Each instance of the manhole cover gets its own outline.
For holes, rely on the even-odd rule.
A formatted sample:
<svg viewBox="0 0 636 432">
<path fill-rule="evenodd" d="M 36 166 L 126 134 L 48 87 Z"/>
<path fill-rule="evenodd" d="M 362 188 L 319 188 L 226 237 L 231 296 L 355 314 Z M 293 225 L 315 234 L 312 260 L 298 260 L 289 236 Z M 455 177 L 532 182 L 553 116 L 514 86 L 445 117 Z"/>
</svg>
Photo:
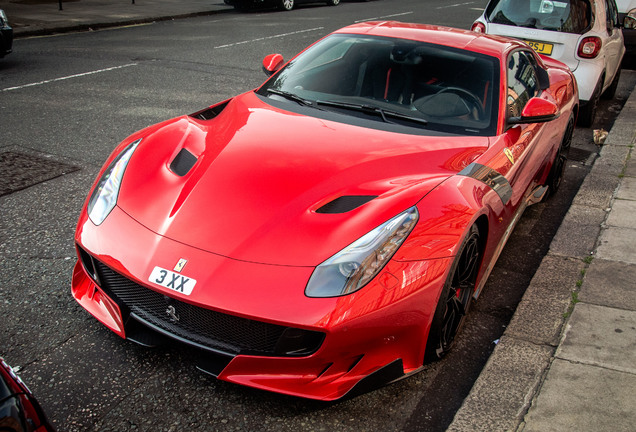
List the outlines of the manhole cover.
<svg viewBox="0 0 636 432">
<path fill-rule="evenodd" d="M 75 166 L 36 156 L 14 152 L 4 152 L 0 154 L 0 196 L 6 195 L 14 192 L 62 175 L 79 170 L 79 168 Z"/>
</svg>

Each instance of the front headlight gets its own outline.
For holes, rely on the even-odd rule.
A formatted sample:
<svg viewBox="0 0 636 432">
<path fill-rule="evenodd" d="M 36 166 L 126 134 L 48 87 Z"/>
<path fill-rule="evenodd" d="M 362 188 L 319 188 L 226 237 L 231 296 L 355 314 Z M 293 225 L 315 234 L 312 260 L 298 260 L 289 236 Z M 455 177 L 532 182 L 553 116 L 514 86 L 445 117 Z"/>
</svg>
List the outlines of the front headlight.
<svg viewBox="0 0 636 432">
<path fill-rule="evenodd" d="M 1 8 L 0 10 L 0 27 L 4 27 L 6 23 L 6 25 L 8 25 L 8 21 L 7 17 L 5 13 Z"/>
<path fill-rule="evenodd" d="M 138 139 L 127 146 L 110 164 L 100 179 L 93 192 L 88 203 L 88 216 L 95 225 L 100 225 L 116 205 L 118 195 L 123 175 L 126 167 L 133 153 L 142 139 Z"/>
<path fill-rule="evenodd" d="M 416 207 L 412 207 L 376 228 L 316 267 L 305 289 L 305 294 L 309 297 L 332 297 L 350 294 L 362 288 L 375 277 L 391 258 L 415 226 L 419 217 Z"/>
</svg>

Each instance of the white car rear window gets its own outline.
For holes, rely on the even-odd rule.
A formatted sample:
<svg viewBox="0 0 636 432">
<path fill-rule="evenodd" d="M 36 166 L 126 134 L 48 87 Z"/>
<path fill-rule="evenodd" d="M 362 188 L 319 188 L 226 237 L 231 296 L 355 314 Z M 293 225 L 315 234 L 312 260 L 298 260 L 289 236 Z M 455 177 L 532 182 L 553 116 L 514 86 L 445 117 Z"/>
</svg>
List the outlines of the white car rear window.
<svg viewBox="0 0 636 432">
<path fill-rule="evenodd" d="M 589 0 L 495 0 L 490 3 L 486 12 L 488 20 L 492 23 L 531 28 L 581 34 L 587 31 L 591 24 L 591 8 Z"/>
</svg>

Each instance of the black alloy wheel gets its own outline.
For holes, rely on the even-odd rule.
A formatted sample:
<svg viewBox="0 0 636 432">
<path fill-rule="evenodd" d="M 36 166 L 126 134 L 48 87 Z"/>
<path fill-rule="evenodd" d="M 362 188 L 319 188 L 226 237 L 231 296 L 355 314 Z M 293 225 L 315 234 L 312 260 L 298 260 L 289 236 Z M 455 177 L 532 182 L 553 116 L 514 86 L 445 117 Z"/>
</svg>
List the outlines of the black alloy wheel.
<svg viewBox="0 0 636 432">
<path fill-rule="evenodd" d="M 456 336 L 463 325 L 474 294 L 476 278 L 481 260 L 482 251 L 479 232 L 478 228 L 473 224 L 452 266 L 451 271 L 442 291 L 431 325 L 424 358 L 425 363 L 440 359 L 450 351 Z"/>
<path fill-rule="evenodd" d="M 340 0 L 327 0 L 326 4 L 330 6 L 335 6 L 339 4 L 340 2 Z"/>
</svg>

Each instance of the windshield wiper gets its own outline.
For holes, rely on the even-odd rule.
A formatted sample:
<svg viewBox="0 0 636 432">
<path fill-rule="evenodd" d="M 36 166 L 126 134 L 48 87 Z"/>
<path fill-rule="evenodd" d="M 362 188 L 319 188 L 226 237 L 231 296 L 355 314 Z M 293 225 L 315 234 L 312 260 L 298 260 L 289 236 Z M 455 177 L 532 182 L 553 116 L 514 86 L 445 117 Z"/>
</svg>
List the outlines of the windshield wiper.
<svg viewBox="0 0 636 432">
<path fill-rule="evenodd" d="M 425 126 L 429 123 L 427 120 L 417 117 L 390 110 L 387 110 L 376 106 L 360 104 L 355 104 L 336 101 L 327 101 L 317 100 L 315 104 L 352 110 L 372 115 L 377 115 L 381 117 L 384 122 L 394 124 L 396 123 L 388 119 L 390 118 L 397 119 L 417 123 Z"/>
<path fill-rule="evenodd" d="M 269 88 L 266 92 L 273 94 L 283 97 L 287 99 L 298 103 L 302 105 L 311 107 L 319 109 L 314 102 L 303 98 L 293 93 L 288 92 Z"/>
</svg>

